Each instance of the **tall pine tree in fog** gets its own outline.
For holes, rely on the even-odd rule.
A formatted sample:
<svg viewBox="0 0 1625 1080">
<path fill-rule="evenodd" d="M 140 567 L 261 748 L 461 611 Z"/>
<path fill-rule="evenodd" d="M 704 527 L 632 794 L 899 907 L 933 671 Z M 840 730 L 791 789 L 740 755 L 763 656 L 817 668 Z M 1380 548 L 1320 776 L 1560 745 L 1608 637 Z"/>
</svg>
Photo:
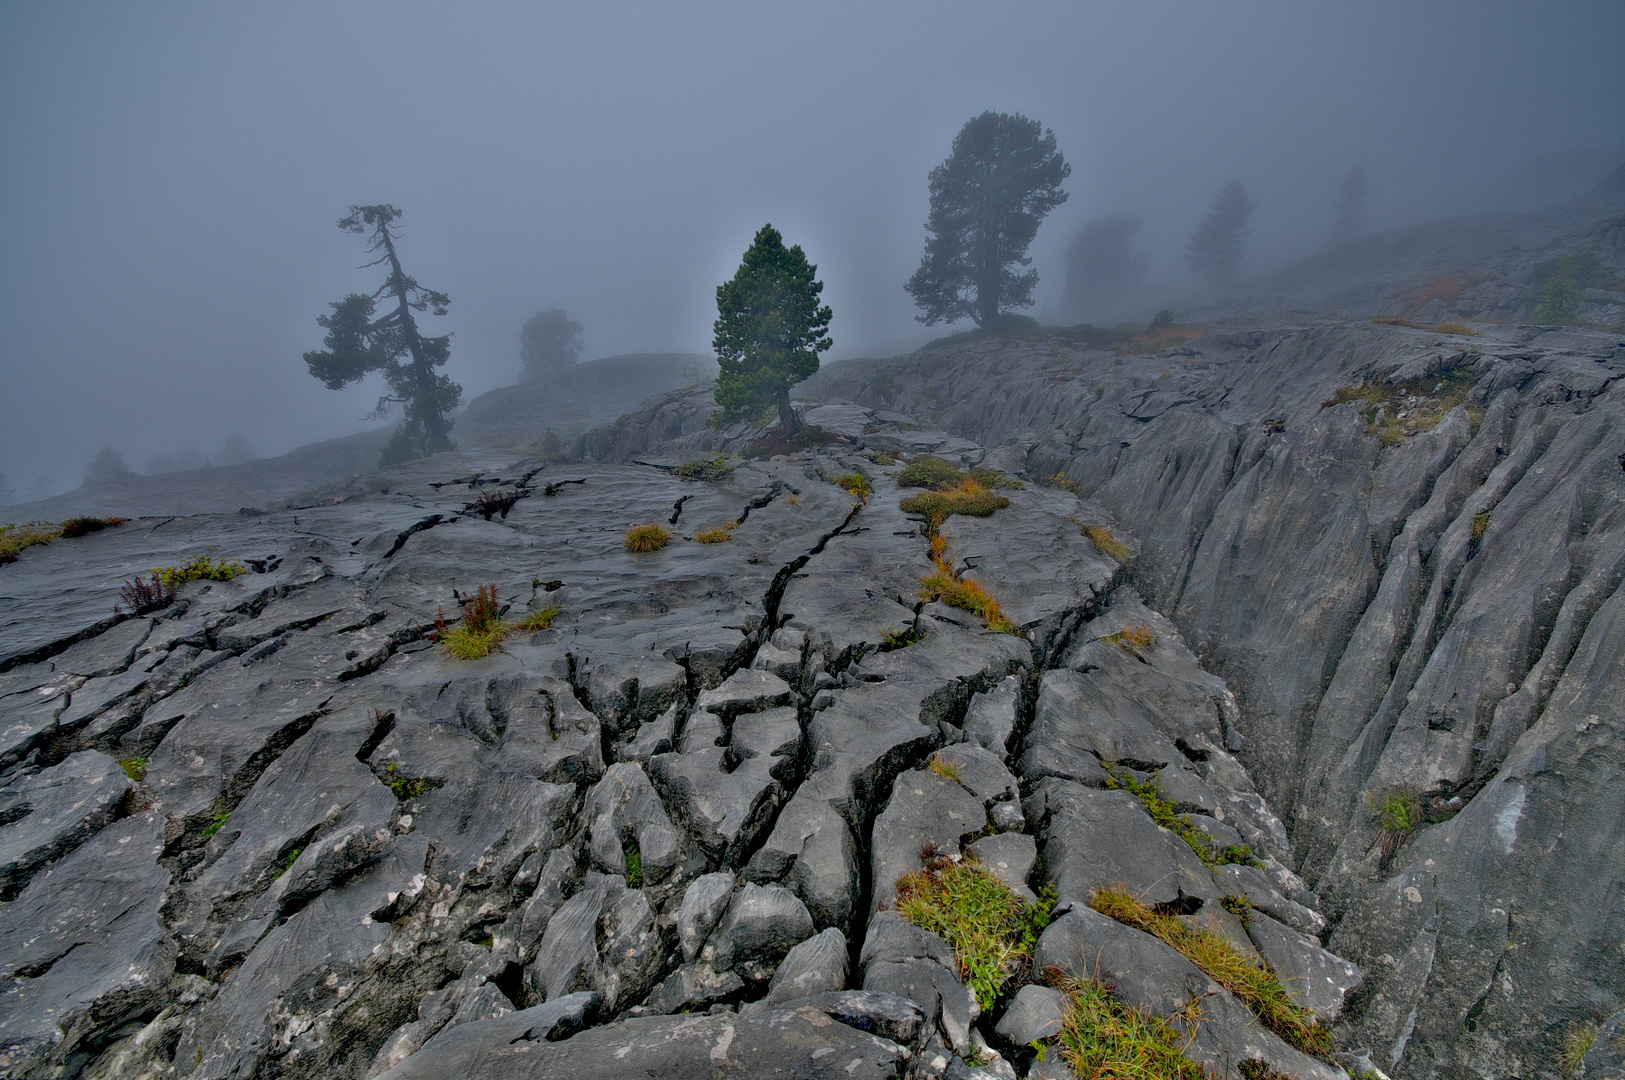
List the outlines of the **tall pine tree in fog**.
<svg viewBox="0 0 1625 1080">
<path fill-rule="evenodd" d="M 1031 306 L 1037 270 L 1016 271 L 1032 263 L 1026 253 L 1044 216 L 1069 197 L 1060 187 L 1071 171 L 1057 147 L 1054 133 L 1026 117 L 988 111 L 966 123 L 954 140 L 950 156 L 929 174 L 930 208 L 926 248 L 920 266 L 904 286 L 924 313 L 917 318 L 926 325 L 968 317 L 982 327 L 992 327 L 1005 309 Z"/>
<path fill-rule="evenodd" d="M 1358 166 L 1350 170 L 1343 183 L 1337 207 L 1337 217 L 1328 241 L 1328 247 L 1337 246 L 1357 238 L 1365 233 L 1364 206 L 1367 186 L 1364 169 Z"/>
<path fill-rule="evenodd" d="M 1133 249 L 1134 238 L 1140 226 L 1140 219 L 1111 216 L 1091 220 L 1075 235 L 1066 252 L 1067 273 L 1063 295 L 1063 310 L 1076 317 L 1095 317 L 1114 304 L 1120 304 L 1127 300 L 1144 279 L 1148 270 L 1148 258 Z"/>
<path fill-rule="evenodd" d="M 1211 213 L 1201 222 L 1187 246 L 1189 264 L 1192 270 L 1206 275 L 1215 287 L 1224 286 L 1234 281 L 1244 249 L 1252 205 L 1239 181 L 1233 181 L 1222 190 Z"/>
<path fill-rule="evenodd" d="M 733 279 L 717 288 L 718 317 L 714 324 L 714 344 L 720 367 L 714 397 L 722 409 L 718 422 L 724 424 L 756 417 L 777 408 L 781 436 L 793 436 L 801 427 L 789 400 L 789 388 L 819 370 L 818 354 L 833 345 L 827 333 L 832 316 L 831 307 L 818 305 L 823 286 L 815 277 L 817 266 L 810 264 L 799 245 L 786 249 L 781 234 L 769 224 L 758 231 Z"/>
<path fill-rule="evenodd" d="M 563 309 L 553 308 L 536 314 L 523 325 L 520 335 L 520 350 L 523 378 L 536 379 L 568 368 L 574 364 L 582 351 L 581 324 L 570 319 Z"/>
<path fill-rule="evenodd" d="M 334 311 L 316 320 L 328 331 L 324 339 L 327 349 L 303 354 L 312 375 L 334 390 L 359 381 L 372 372 L 383 372 L 388 392 L 380 397 L 375 415 L 385 416 L 395 403 L 403 406 L 404 416 L 382 454 L 384 465 L 451 449 L 448 414 L 461 400 L 461 387 L 436 370 L 449 360 L 449 335 L 424 337 L 412 313 L 432 310 L 437 317 L 445 314 L 450 300 L 446 294 L 423 287 L 404 272 L 394 244 L 400 237 L 393 224 L 403 213 L 389 204 L 350 207 L 350 214 L 337 224 L 343 231 L 369 236 L 367 252 L 380 254 L 362 268 L 384 265 L 388 274 L 383 284 L 371 294 L 351 294 L 330 305 Z M 394 308 L 375 318 L 378 300 L 392 299 Z"/>
</svg>

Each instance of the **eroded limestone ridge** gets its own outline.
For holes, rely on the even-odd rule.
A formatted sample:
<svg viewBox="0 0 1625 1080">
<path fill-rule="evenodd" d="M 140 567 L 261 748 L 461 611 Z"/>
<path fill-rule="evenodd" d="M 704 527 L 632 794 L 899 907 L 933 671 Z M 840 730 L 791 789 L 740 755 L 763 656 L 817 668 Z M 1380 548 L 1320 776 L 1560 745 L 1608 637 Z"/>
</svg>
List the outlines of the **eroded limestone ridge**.
<svg viewBox="0 0 1625 1080">
<path fill-rule="evenodd" d="M 788 1075 L 819 1076 L 1060 1075 L 1057 1001 L 1017 992 L 1061 977 L 1100 981 L 1149 1014 L 1196 1025 L 1186 1053 L 1221 1073 L 1250 1058 L 1302 1078 L 1342 1075 L 1264 1028 L 1241 1001 L 1167 945 L 1089 908 L 1097 889 L 1119 887 L 1224 935 L 1251 964 L 1270 963 L 1308 1016 L 1335 1019 L 1360 973 L 1324 949 L 1316 899 L 1289 868 L 1286 834 L 1233 755 L 1242 720 L 1224 683 L 1200 668 L 1172 624 L 1145 606 L 1083 527 L 1106 520 L 1100 507 L 1064 490 L 1011 486 L 996 517 L 929 520 L 903 512 L 897 461 L 848 439 L 764 463 L 535 465 L 500 451 L 446 456 L 381 475 L 376 495 L 291 512 L 147 519 L 30 551 L 3 571 L 10 600 L 0 629 L 5 905 L 0 911 L 0 1058 L 10 1075 L 103 1077 Z M 953 947 L 897 915 L 898 881 L 929 858 L 985 867 L 1014 901 L 1048 913 L 998 987 L 967 987 Z M 112 614 L 124 577 L 201 554 L 244 561 L 242 577 L 186 585 L 175 604 L 146 615 Z M 484 659 L 458 660 L 434 642 L 481 586 L 494 583 L 507 635 Z M 991 631 L 982 615 L 920 597 L 932 573 L 982 584 L 1018 633 Z M 656 551 L 627 551 L 626 529 L 655 522 L 674 536 Z M 522 630 L 525 614 L 546 612 L 547 629 Z M 974 466 L 984 453 L 966 444 L 955 460 Z"/>
</svg>

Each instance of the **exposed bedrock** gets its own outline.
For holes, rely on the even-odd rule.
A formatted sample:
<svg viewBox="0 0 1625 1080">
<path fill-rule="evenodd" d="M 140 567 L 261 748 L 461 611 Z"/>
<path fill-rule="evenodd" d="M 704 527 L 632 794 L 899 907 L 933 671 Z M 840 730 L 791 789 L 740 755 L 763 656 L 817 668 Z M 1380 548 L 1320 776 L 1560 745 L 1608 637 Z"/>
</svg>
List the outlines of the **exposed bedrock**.
<svg viewBox="0 0 1625 1080">
<path fill-rule="evenodd" d="M 1476 344 L 1376 326 L 1211 333 L 1160 357 L 1123 357 L 1056 343 L 955 343 L 894 362 L 830 365 L 807 417 L 839 437 L 825 446 L 684 480 L 677 465 L 740 445 L 749 432 L 708 429 L 694 391 L 668 395 L 580 442 L 593 461 L 547 465 L 499 449 L 456 452 L 390 470 L 388 490 L 284 512 L 149 519 L 27 551 L 0 575 L 0 1073 L 112 1078 L 1063 1075 L 1026 1044 L 1053 1035 L 1064 1005 L 1044 971 L 1103 980 L 1123 1002 L 1196 1029 L 1186 1053 L 1223 1076 L 1251 1058 L 1301 1080 L 1331 1080 L 1367 1063 L 1397 1076 L 1550 1076 L 1569 1023 L 1616 1014 L 1625 990 L 1621 799 L 1625 426 L 1611 338 L 1529 332 Z M 1031 962 L 985 1006 L 948 943 L 898 914 L 899 878 L 941 859 L 970 857 L 1029 903 L 1057 902 Z M 933 565 L 926 521 L 902 511 L 891 454 L 924 452 L 1024 475 L 1005 509 L 940 525 L 947 566 L 995 595 L 1019 634 L 920 594 Z M 1334 1030 L 1337 1056 L 1305 1055 L 1167 943 L 1089 906 L 1118 885 L 1278 974 L 1290 998 Z M 1340 385 L 1465 370 L 1470 393 L 1425 431 L 1381 438 L 1357 401 L 1322 408 Z M 139 617 L 114 612 L 123 579 L 205 553 L 246 563 L 242 577 L 184 585 L 175 604 Z M 486 657 L 459 660 L 435 642 L 483 585 L 494 585 L 507 635 Z M 656 552 L 626 551 L 626 529 L 658 521 L 675 536 Z M 520 493 L 508 515 L 484 519 L 469 506 L 493 489 Z M 862 501 L 835 482 L 861 470 L 875 490 Z"/>
</svg>

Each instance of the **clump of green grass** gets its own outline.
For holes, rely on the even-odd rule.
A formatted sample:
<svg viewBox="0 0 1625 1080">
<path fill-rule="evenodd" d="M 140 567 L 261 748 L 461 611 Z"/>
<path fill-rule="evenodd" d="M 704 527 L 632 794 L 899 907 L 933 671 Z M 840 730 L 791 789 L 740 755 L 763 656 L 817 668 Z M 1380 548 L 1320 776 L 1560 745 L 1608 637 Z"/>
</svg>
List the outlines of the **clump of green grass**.
<svg viewBox="0 0 1625 1080">
<path fill-rule="evenodd" d="M 1322 402 L 1322 409 L 1348 403 L 1358 403 L 1369 433 L 1376 435 L 1384 446 L 1398 445 L 1407 439 L 1435 427 L 1450 410 L 1466 401 L 1479 377 L 1465 353 L 1432 374 L 1394 383 L 1370 382 L 1339 387 L 1332 397 Z"/>
<path fill-rule="evenodd" d="M 625 534 L 624 545 L 627 551 L 642 553 L 657 551 L 668 545 L 673 537 L 672 531 L 663 524 L 657 522 L 630 527 Z"/>
<path fill-rule="evenodd" d="M 120 760 L 118 763 L 132 782 L 140 783 L 144 781 L 149 760 L 143 757 Z"/>
<path fill-rule="evenodd" d="M 1079 485 L 1068 477 L 1064 471 L 1058 471 L 1044 481 L 1045 486 L 1067 491 L 1072 494 L 1077 495 L 1080 490 Z"/>
<path fill-rule="evenodd" d="M 1381 862 L 1385 867 L 1409 837 L 1426 823 L 1426 809 L 1418 793 L 1394 786 L 1369 799 L 1370 804 L 1377 817 L 1379 836 L 1382 845 Z"/>
<path fill-rule="evenodd" d="M 422 795 L 437 785 L 427 778 L 405 776 L 399 773 L 398 763 L 390 762 L 385 765 L 383 774 L 379 778 L 390 789 L 397 799 L 403 802 Z"/>
<path fill-rule="evenodd" d="M 971 469 L 968 477 L 988 488 L 1004 488 L 1016 490 L 1025 490 L 1026 486 L 1021 480 L 1008 476 L 1000 471 L 990 468 L 979 467 Z"/>
<path fill-rule="evenodd" d="M 866 500 L 875 493 L 873 486 L 868 477 L 859 472 L 854 472 L 837 477 L 834 481 L 835 484 L 861 500 Z"/>
<path fill-rule="evenodd" d="M 738 522 L 728 522 L 723 525 L 706 528 L 699 531 L 695 536 L 695 541 L 702 544 L 715 544 L 728 542 L 732 539 L 734 530 L 738 528 Z"/>
<path fill-rule="evenodd" d="M 475 593 L 462 601 L 462 619 L 456 627 L 439 634 L 440 645 L 453 657 L 463 660 L 482 659 L 500 645 L 510 629 L 500 619 L 500 603 L 497 597 L 496 587 L 493 583 L 478 587 Z"/>
<path fill-rule="evenodd" d="M 1238 1070 L 1244 1080 L 1294 1080 L 1296 1079 L 1275 1069 L 1266 1062 L 1260 1059 L 1245 1059 L 1238 1066 Z"/>
<path fill-rule="evenodd" d="M 671 469 L 674 474 L 687 481 L 725 481 L 731 478 L 737 467 L 724 453 L 716 453 L 709 459 L 697 459 L 682 463 Z"/>
<path fill-rule="evenodd" d="M 641 851 L 635 836 L 629 835 L 624 842 L 623 848 L 625 860 L 627 883 L 630 888 L 642 888 L 644 883 L 644 876 Z"/>
<path fill-rule="evenodd" d="M 1578 1071 L 1584 1059 L 1594 1046 L 1599 1034 L 1599 1026 L 1595 1021 L 1585 1020 L 1571 1023 L 1563 1036 L 1559 1050 L 1558 1065 L 1564 1076 L 1573 1076 Z"/>
<path fill-rule="evenodd" d="M 1122 564 L 1128 564 L 1132 558 L 1132 550 L 1107 527 L 1102 525 L 1084 525 L 1081 530 L 1083 535 L 1104 555 Z"/>
<path fill-rule="evenodd" d="M 935 456 L 922 454 L 912 458 L 898 474 L 896 479 L 899 487 L 918 487 L 936 490 L 944 490 L 956 486 L 966 478 L 965 474 L 952 464 Z"/>
<path fill-rule="evenodd" d="M 275 877 L 278 879 L 285 875 L 292 867 L 302 853 L 303 848 L 295 848 L 289 853 L 282 866 Z"/>
<path fill-rule="evenodd" d="M 1481 541 L 1491 522 L 1492 512 L 1486 510 L 1474 514 L 1471 529 L 1471 540 L 1475 544 Z"/>
<path fill-rule="evenodd" d="M 529 612 L 515 624 L 515 628 L 521 632 L 528 633 L 539 632 L 550 628 L 555 620 L 565 610 L 560 606 L 549 606 L 542 609 Z"/>
<path fill-rule="evenodd" d="M 1162 913 L 1122 888 L 1095 890 L 1090 899 L 1090 906 L 1104 915 L 1154 936 L 1179 952 L 1246 1005 L 1264 1025 L 1289 1044 L 1304 1052 L 1325 1055 L 1332 1051 L 1331 1033 L 1317 1021 L 1311 1011 L 1293 1001 L 1273 971 L 1237 948 L 1217 930 L 1192 926 L 1175 915 Z"/>
<path fill-rule="evenodd" d="M 933 531 L 951 515 L 986 517 L 1010 505 L 1010 499 L 996 493 L 977 481 L 967 478 L 955 487 L 945 490 L 933 490 L 905 498 L 899 504 L 904 513 L 921 515 L 927 519 L 929 530 Z"/>
<path fill-rule="evenodd" d="M 882 451 L 867 451 L 863 456 L 872 463 L 881 466 L 889 466 L 897 464 L 897 459 L 889 453 Z"/>
<path fill-rule="evenodd" d="M 203 834 L 206 838 L 210 838 L 217 834 L 224 826 L 228 822 L 231 815 L 229 811 L 225 811 L 216 815 L 210 822 L 205 829 Z"/>
<path fill-rule="evenodd" d="M 1105 635 L 1098 639 L 1103 643 L 1117 645 L 1141 657 L 1158 642 L 1155 634 L 1144 624 L 1128 625 L 1114 633 Z"/>
<path fill-rule="evenodd" d="M 207 555 L 200 555 L 185 563 L 174 567 L 157 568 L 153 572 L 164 585 L 173 588 L 197 580 L 229 581 L 248 572 L 248 567 L 240 562 L 212 558 Z"/>
<path fill-rule="evenodd" d="M 1239 920 L 1244 925 L 1253 922 L 1255 909 L 1253 904 L 1245 895 L 1229 894 L 1221 898 L 1220 903 L 1221 907 Z"/>
<path fill-rule="evenodd" d="M 1057 987 L 1067 996 L 1065 1016 L 1057 1041 L 1063 1058 L 1076 1076 L 1093 1080 L 1212 1080 L 1205 1068 L 1183 1054 L 1194 1038 L 1200 1011 L 1198 1001 L 1188 1003 L 1184 1016 L 1186 1032 L 1182 1033 L 1166 1020 L 1117 1001 L 1098 981 L 1056 978 Z"/>
<path fill-rule="evenodd" d="M 992 1008 L 1008 980 L 1030 962 L 1033 949 L 1053 910 L 1054 898 L 1047 890 L 1038 904 L 1029 906 L 975 858 L 930 854 L 923 869 L 900 876 L 896 911 L 914 925 L 943 937 L 954 948 L 963 981 L 972 990 L 984 1010 Z"/>
<path fill-rule="evenodd" d="M 0 526 L 0 564 L 15 562 L 22 551 L 33 546 L 48 544 L 62 536 L 61 525 L 45 522 L 32 522 L 24 524 Z"/>
<path fill-rule="evenodd" d="M 998 601 L 984 587 L 974 580 L 957 577 L 939 563 L 938 570 L 921 580 L 920 598 L 930 601 L 940 601 L 952 607 L 968 611 L 982 618 L 988 629 L 996 632 L 1019 635 L 1019 627 L 1004 615 Z"/>
<path fill-rule="evenodd" d="M 932 755 L 927 764 L 928 770 L 943 778 L 957 782 L 960 778 L 960 771 L 957 764 L 939 755 Z"/>
<path fill-rule="evenodd" d="M 888 652 L 907 647 L 923 640 L 928 635 L 926 629 L 917 625 L 912 625 L 902 630 L 889 629 L 883 633 L 881 643 L 877 649 L 881 652 Z"/>
<path fill-rule="evenodd" d="M 1188 815 L 1177 811 L 1174 803 L 1167 799 L 1155 779 L 1141 780 L 1130 770 L 1114 763 L 1102 763 L 1109 777 L 1106 785 L 1109 789 L 1126 791 L 1140 800 L 1154 821 L 1183 840 L 1204 863 L 1210 866 L 1234 864 L 1262 866 L 1250 848 L 1245 845 L 1229 845 L 1217 849 L 1207 835 L 1196 826 Z"/>
</svg>

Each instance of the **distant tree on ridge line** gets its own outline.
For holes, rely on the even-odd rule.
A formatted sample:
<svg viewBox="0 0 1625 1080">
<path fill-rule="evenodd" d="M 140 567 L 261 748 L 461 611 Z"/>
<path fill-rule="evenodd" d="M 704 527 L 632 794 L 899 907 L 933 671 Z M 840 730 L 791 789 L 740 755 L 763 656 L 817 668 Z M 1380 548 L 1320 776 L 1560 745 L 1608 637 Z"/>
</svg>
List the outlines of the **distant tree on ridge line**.
<svg viewBox="0 0 1625 1080">
<path fill-rule="evenodd" d="M 552 308 L 536 314 L 523 325 L 520 335 L 520 351 L 523 379 L 533 379 L 567 369 L 577 361 L 582 351 L 582 325 L 570 319 L 564 309 Z"/>
<path fill-rule="evenodd" d="M 1244 249 L 1252 205 L 1239 181 L 1232 181 L 1220 193 L 1212 211 L 1200 224 L 1187 245 L 1188 260 L 1192 270 L 1206 275 L 1216 288 L 1234 282 Z"/>
</svg>

